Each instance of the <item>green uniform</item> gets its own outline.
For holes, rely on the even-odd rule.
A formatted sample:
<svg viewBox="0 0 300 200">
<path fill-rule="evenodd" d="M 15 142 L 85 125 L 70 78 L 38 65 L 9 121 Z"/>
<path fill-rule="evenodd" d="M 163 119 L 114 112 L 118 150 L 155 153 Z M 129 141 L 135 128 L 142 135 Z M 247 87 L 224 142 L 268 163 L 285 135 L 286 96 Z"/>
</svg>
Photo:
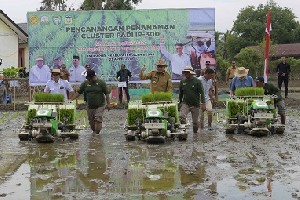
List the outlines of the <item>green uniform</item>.
<svg viewBox="0 0 300 200">
<path fill-rule="evenodd" d="M 158 92 L 172 92 L 172 86 L 171 77 L 169 73 L 165 71 L 166 72 L 162 72 L 152 71 L 146 74 L 144 74 L 141 70 L 140 75 L 140 79 L 143 80 L 150 79 L 151 83 L 150 82 L 150 87 L 151 93 Z"/>
<path fill-rule="evenodd" d="M 87 81 L 84 81 L 80 86 L 78 93 L 81 94 L 84 92 L 85 92 L 87 96 L 87 100 L 88 108 L 91 109 L 96 109 L 100 107 L 105 106 L 106 102 L 106 96 L 104 95 L 108 95 L 108 89 L 106 83 L 102 80 L 97 79 L 95 83 L 92 83 L 92 84 Z"/>
<path fill-rule="evenodd" d="M 184 102 L 186 105 L 191 106 L 199 107 L 200 105 L 200 95 L 201 97 L 201 103 L 205 103 L 205 98 L 203 88 L 200 80 L 195 77 L 192 78 L 194 79 L 187 80 L 189 79 L 184 79 L 180 81 L 179 90 L 179 100 L 180 102 Z"/>
<path fill-rule="evenodd" d="M 267 95 L 277 95 L 277 98 L 275 99 L 275 103 L 281 101 L 282 99 L 281 93 L 279 89 L 273 85 L 269 83 L 265 83 L 264 86 L 264 94 Z"/>
</svg>

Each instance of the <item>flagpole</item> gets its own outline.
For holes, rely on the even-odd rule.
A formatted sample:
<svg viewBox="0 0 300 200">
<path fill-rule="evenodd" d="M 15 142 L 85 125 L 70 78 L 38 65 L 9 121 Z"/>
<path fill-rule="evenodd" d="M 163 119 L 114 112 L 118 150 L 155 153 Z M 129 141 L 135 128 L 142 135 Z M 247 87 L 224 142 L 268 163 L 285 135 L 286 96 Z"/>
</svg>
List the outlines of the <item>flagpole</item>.
<svg viewBox="0 0 300 200">
<path fill-rule="evenodd" d="M 267 16 L 266 30 L 265 47 L 265 55 L 264 72 L 264 83 L 267 83 L 269 70 L 269 57 L 270 41 L 270 37 L 271 25 L 271 21 L 270 10 L 268 7 Z"/>
</svg>

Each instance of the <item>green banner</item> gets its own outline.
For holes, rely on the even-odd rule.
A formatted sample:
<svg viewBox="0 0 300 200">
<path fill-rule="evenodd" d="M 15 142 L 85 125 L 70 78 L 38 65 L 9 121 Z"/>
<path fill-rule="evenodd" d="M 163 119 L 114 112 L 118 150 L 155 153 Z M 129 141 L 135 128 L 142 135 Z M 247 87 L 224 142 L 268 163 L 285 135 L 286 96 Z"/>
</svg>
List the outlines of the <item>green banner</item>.
<svg viewBox="0 0 300 200">
<path fill-rule="evenodd" d="M 211 8 L 203 9 L 174 9 L 142 10 L 136 10 L 90 11 L 61 11 L 57 12 L 51 11 L 45 11 L 31 12 L 27 13 L 28 23 L 30 66 L 35 65 L 37 56 L 43 56 L 45 65 L 53 66 L 55 57 L 63 57 L 63 62 L 69 69 L 72 65 L 73 55 L 79 55 L 81 65 L 90 64 L 97 74 L 107 81 L 114 81 L 116 74 L 120 69 L 120 64 L 125 64 L 127 68 L 132 72 L 132 80 L 139 82 L 139 74 L 140 70 L 143 65 L 147 66 L 147 72 L 156 69 L 156 64 L 158 59 L 163 58 L 168 64 L 167 70 L 171 73 L 174 80 L 179 79 L 183 68 L 187 65 L 191 65 L 196 71 L 205 66 L 205 62 L 209 59 L 211 66 L 215 67 L 215 10 Z M 177 52 L 176 45 L 178 43 L 182 44 L 185 61 L 180 61 L 181 58 L 175 57 Z"/>
</svg>

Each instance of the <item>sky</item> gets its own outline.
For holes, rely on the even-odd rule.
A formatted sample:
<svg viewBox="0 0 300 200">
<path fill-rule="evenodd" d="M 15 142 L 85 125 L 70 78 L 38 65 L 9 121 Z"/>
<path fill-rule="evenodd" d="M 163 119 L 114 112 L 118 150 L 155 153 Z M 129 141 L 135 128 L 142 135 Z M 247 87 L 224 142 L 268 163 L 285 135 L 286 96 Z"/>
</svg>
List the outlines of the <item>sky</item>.
<svg viewBox="0 0 300 200">
<path fill-rule="evenodd" d="M 223 32 L 231 29 L 236 18 L 240 10 L 248 5 L 252 5 L 256 7 L 261 3 L 266 4 L 269 0 L 143 0 L 135 9 L 144 9 L 185 8 L 215 8 L 215 17 L 216 23 L 215 27 L 216 31 Z M 29 11 L 36 11 L 41 5 L 41 0 L 0 0 L 0 9 L 5 13 L 16 23 L 21 23 L 26 22 L 26 13 Z M 300 0 L 274 0 L 278 5 L 284 8 L 285 7 L 290 8 L 297 17 L 296 21 L 300 20 Z M 79 8 L 83 0 L 67 0 L 67 5 L 75 8 L 75 9 Z"/>
</svg>

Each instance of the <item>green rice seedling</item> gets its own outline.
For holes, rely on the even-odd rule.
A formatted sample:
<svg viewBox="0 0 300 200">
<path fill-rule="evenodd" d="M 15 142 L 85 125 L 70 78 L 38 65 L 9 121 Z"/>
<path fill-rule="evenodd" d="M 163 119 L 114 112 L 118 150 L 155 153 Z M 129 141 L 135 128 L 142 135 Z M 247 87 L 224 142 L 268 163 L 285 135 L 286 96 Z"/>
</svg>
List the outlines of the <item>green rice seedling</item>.
<svg viewBox="0 0 300 200">
<path fill-rule="evenodd" d="M 27 125 L 30 124 L 32 117 L 33 119 L 36 115 L 36 111 L 37 113 L 36 109 L 31 109 L 27 111 L 26 119 L 26 123 Z"/>
<path fill-rule="evenodd" d="M 263 96 L 264 94 L 264 89 L 259 87 L 243 87 L 245 88 L 240 88 L 236 89 L 235 94 L 237 96 Z"/>
<path fill-rule="evenodd" d="M 34 101 L 37 102 L 50 102 L 48 103 L 55 102 L 64 102 L 64 95 L 62 94 L 57 94 L 41 93 L 38 93 L 34 94 Z"/>
<path fill-rule="evenodd" d="M 75 122 L 75 110 L 73 109 L 59 109 L 58 112 L 58 117 L 60 120 L 61 121 L 62 121 L 67 124 L 74 124 Z"/>
<path fill-rule="evenodd" d="M 144 108 L 136 109 L 138 108 L 131 108 L 133 109 L 128 109 L 128 115 L 127 119 L 128 121 L 128 125 L 131 126 L 136 124 L 136 120 L 138 119 L 143 120 L 145 118 L 146 114 L 146 109 Z"/>
<path fill-rule="evenodd" d="M 147 103 L 163 101 L 172 101 L 172 93 L 164 92 L 157 92 L 155 93 L 151 93 L 142 95 L 142 103 Z"/>
</svg>

